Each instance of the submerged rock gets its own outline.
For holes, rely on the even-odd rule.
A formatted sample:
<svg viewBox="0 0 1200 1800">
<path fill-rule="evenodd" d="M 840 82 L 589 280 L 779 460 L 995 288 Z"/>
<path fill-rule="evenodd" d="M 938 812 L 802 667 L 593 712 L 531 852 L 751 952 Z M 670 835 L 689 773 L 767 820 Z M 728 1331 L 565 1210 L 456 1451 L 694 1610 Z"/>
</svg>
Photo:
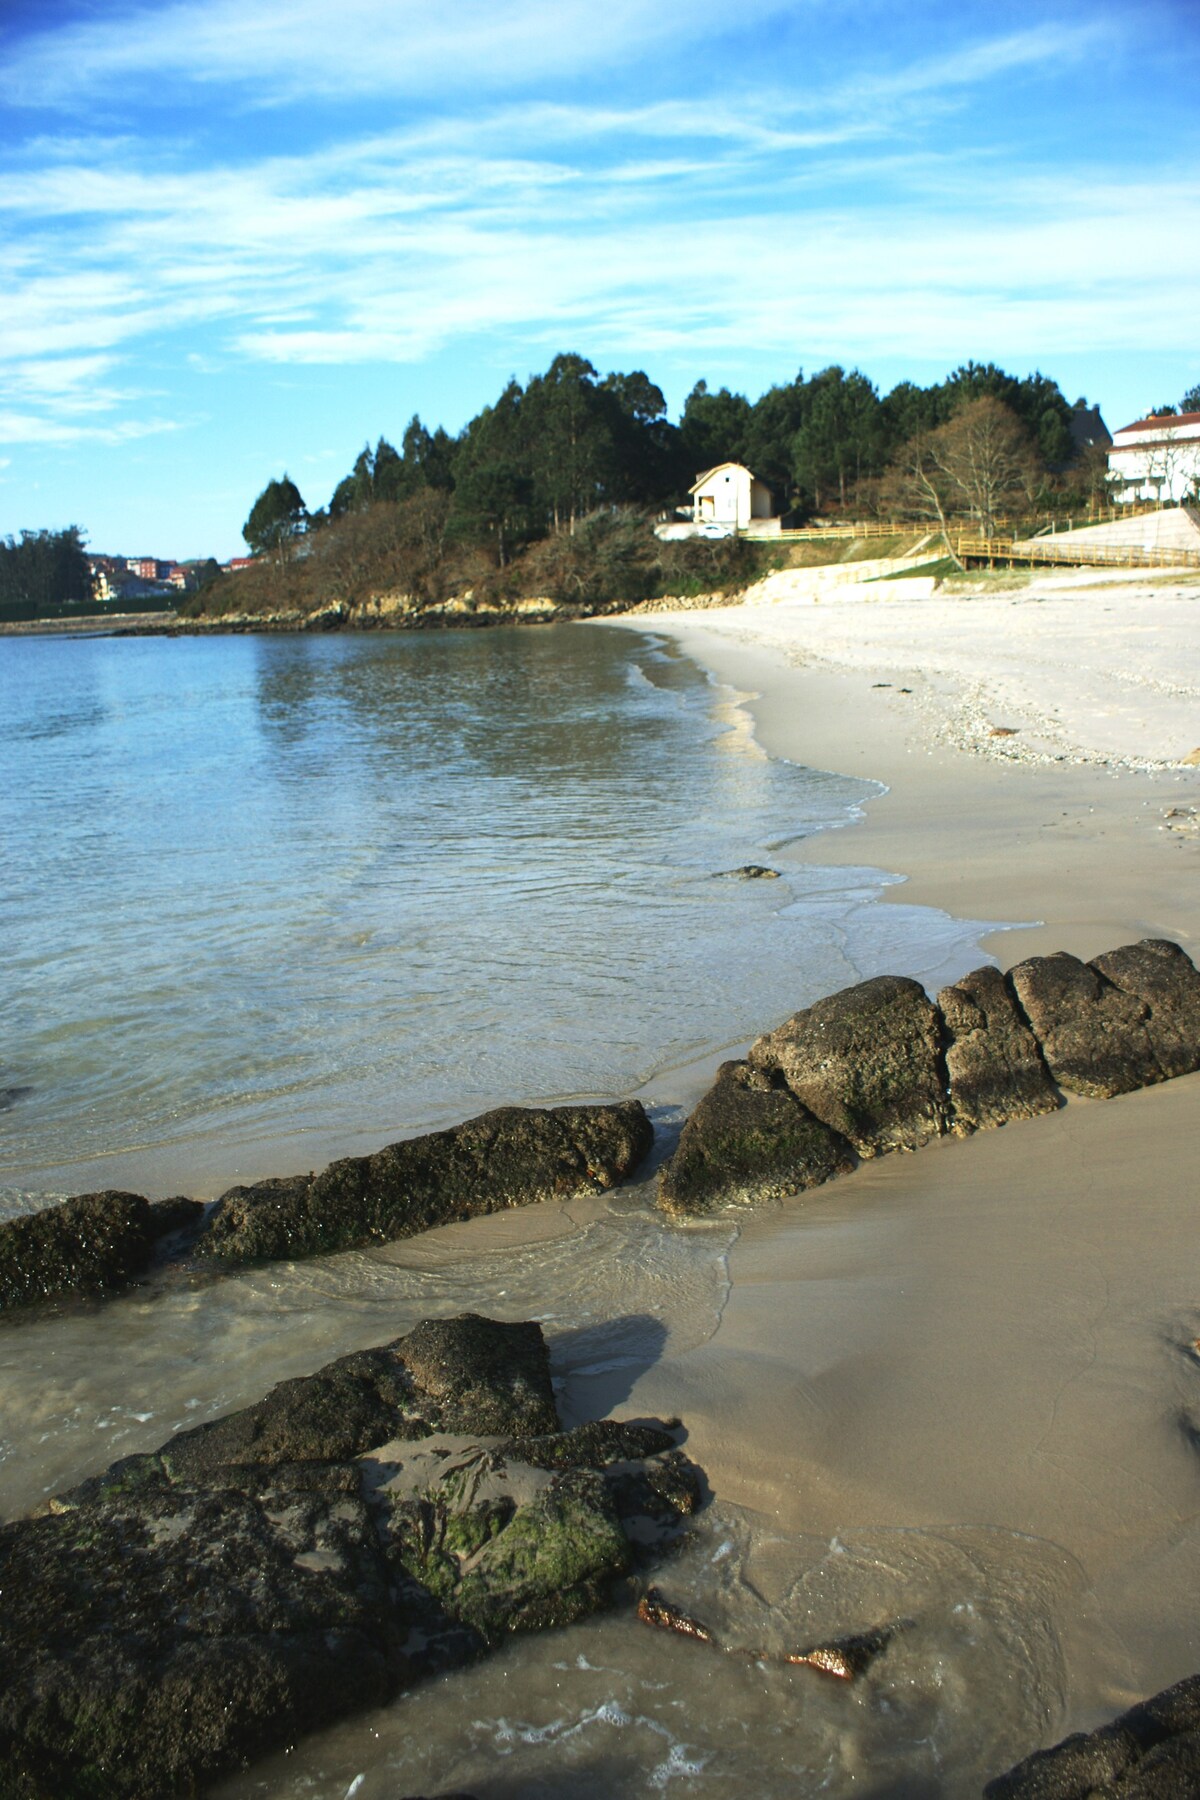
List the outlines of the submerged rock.
<svg viewBox="0 0 1200 1800">
<path fill-rule="evenodd" d="M 755 1068 L 780 1071 L 789 1089 L 816 1118 L 848 1140 L 861 1157 L 868 1158 L 896 1149 L 911 1150 L 944 1133 L 947 1125 L 947 1104 L 942 1066 L 940 1016 L 919 983 L 905 977 L 879 977 L 838 992 L 797 1014 L 751 1046 L 748 1059 Z"/>
<path fill-rule="evenodd" d="M 204 1209 L 200 1203 L 182 1199 L 152 1203 L 138 1195 L 114 1189 L 79 1196 L 0 1224 L 0 1311 L 73 1294 L 92 1295 L 122 1290 L 150 1267 L 159 1239 L 198 1224 Z"/>
<path fill-rule="evenodd" d="M 1200 1674 L 1188 1678 L 1129 1710 L 1110 1724 L 1088 1734 L 1074 1734 L 1052 1748 L 1036 1752 L 984 1787 L 985 1800 L 1193 1800 L 1200 1791 Z"/>
<path fill-rule="evenodd" d="M 475 1658 L 510 1632 L 566 1623 L 601 1605 L 648 1545 L 674 1533 L 699 1501 L 699 1475 L 661 1427 L 608 1425 L 559 1431 L 540 1328 L 467 1316 L 423 1325 L 389 1345 L 340 1359 L 311 1377 L 281 1384 L 264 1401 L 125 1461 L 51 1502 L 46 1514 L 0 1527 L 4 1604 L 0 1618 L 0 1790 L 8 1800 L 145 1800 L 186 1791 L 356 1709 L 383 1702 L 421 1676 Z"/>
<path fill-rule="evenodd" d="M 231 1261 L 292 1258 L 360 1247 L 413 1235 L 430 1228 L 511 1207 L 602 1192 L 625 1179 L 647 1155 L 654 1131 L 638 1100 L 614 1104 L 568 1106 L 544 1110 L 503 1106 L 453 1128 L 399 1142 L 369 1156 L 342 1159 L 312 1177 L 278 1178 L 232 1189 L 221 1198 L 197 1250 L 201 1255 Z"/>
<path fill-rule="evenodd" d="M 1036 1040 L 1019 1013 L 1008 983 L 998 969 L 988 966 L 977 969 L 939 992 L 937 1002 L 943 1016 L 946 1045 L 945 1054 L 952 1110 L 950 1130 L 960 1135 L 1057 1110 L 1060 1101 Z"/>
<path fill-rule="evenodd" d="M 1200 981 L 1189 959 L 1178 947 L 1149 941 L 1086 963 L 1064 952 L 1027 960 L 1011 970 L 1010 982 L 1056 1081 L 1068 1091 L 1104 1099 L 1156 1083 L 1184 1069 L 1189 1019 L 1194 1031 L 1196 1006 L 1191 985 Z M 1161 1045 L 1167 1066 L 1158 1058 Z"/>
<path fill-rule="evenodd" d="M 730 1203 L 746 1204 L 801 1192 L 853 1168 L 856 1159 L 847 1141 L 816 1117 L 789 1090 L 779 1072 L 753 1067 L 747 1062 L 729 1061 L 720 1066 L 715 1083 L 685 1122 L 676 1151 L 659 1175 L 659 1205 L 674 1216 L 702 1213 Z"/>
</svg>

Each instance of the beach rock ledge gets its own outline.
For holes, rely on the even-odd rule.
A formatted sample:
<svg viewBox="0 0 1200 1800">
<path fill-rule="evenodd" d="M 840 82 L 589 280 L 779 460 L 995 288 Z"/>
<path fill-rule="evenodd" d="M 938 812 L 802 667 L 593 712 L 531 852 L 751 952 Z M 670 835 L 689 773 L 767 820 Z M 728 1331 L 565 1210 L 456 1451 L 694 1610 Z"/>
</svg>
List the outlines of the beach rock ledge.
<svg viewBox="0 0 1200 1800">
<path fill-rule="evenodd" d="M 659 1204 L 676 1216 L 801 1192 L 849 1170 L 857 1160 L 918 1147 L 944 1134 L 964 1135 L 1056 1110 L 1065 1092 L 1107 1098 L 1200 1069 L 1200 974 L 1180 946 L 1164 940 L 1144 940 L 1084 961 L 1065 953 L 1027 959 L 1005 975 L 991 966 L 977 969 L 940 992 L 935 1005 L 915 980 L 877 977 L 814 1003 L 753 1043 L 746 1062 L 728 1062 L 683 1127 L 676 1151 L 659 1173 Z"/>
<path fill-rule="evenodd" d="M 0 1791 L 7 1800 L 151 1800 L 188 1792 L 355 1710 L 383 1703 L 422 1677 L 475 1659 L 513 1632 L 563 1625 L 606 1604 L 621 1578 L 668 1543 L 700 1501 L 699 1473 L 675 1446 L 675 1426 L 598 1422 L 562 1432 L 554 1406 L 546 1347 L 536 1323 L 501 1323 L 469 1314 L 420 1324 L 393 1343 L 340 1358 L 311 1376 L 284 1382 L 257 1404 L 173 1437 L 155 1453 L 129 1457 L 49 1502 L 45 1513 L 0 1526 Z"/>
</svg>

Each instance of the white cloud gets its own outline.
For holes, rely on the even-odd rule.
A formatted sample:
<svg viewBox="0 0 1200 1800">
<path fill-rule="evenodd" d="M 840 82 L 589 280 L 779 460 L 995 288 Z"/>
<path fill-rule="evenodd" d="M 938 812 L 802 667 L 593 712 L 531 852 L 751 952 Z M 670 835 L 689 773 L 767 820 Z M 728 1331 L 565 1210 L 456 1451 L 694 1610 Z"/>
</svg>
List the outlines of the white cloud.
<svg viewBox="0 0 1200 1800">
<path fill-rule="evenodd" d="M 0 272 L 6 295 L 0 339 L 0 438 L 65 442 L 81 432 L 138 435 L 174 427 L 154 416 L 135 364 L 143 353 L 197 375 L 232 367 L 415 363 L 448 345 L 489 336 L 532 347 L 577 344 L 596 356 L 647 362 L 655 352 L 743 351 L 866 362 L 896 353 L 952 361 L 967 353 L 1037 357 L 1135 342 L 1164 347 L 1190 342 L 1200 259 L 1200 209 L 1189 169 L 1147 168 L 1140 180 L 1091 171 L 1023 175 L 1011 157 L 892 133 L 893 109 L 1086 45 L 1089 30 L 1045 26 L 915 64 L 869 89 L 748 94 L 712 105 L 668 99 L 648 105 L 504 104 L 327 144 L 310 153 L 187 167 L 184 152 L 81 139 L 47 139 L 0 194 L 11 237 Z M 633 1 L 616 9 L 626 28 L 659 29 Z M 215 18 L 220 8 L 172 7 L 156 19 Z M 509 5 L 501 22 L 514 32 L 533 15 Z M 282 14 L 268 6 L 245 29 L 270 29 Z M 1155 269 L 1154 283 L 1130 283 L 1127 268 Z"/>
</svg>

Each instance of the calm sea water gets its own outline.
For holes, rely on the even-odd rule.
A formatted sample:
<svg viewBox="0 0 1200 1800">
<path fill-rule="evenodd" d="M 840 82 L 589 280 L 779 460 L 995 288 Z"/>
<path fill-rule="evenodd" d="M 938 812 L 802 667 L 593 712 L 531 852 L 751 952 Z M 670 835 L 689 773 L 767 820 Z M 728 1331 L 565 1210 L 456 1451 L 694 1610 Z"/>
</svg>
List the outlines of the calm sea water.
<svg viewBox="0 0 1200 1800">
<path fill-rule="evenodd" d="M 912 972 L 934 985 L 976 963 L 978 925 L 878 900 L 889 878 L 875 870 L 821 869 L 796 856 L 803 837 L 851 822 L 872 786 L 765 758 L 736 697 L 651 635 L 558 628 L 425 637 L 0 640 L 4 985 L 0 1065 L 0 1211 L 101 1185 L 213 1194 L 239 1176 L 290 1172 L 500 1103 L 641 1094 L 667 1126 L 703 1085 L 701 1067 L 824 992 L 879 971 Z M 920 1605 L 928 1634 L 862 1696 L 830 1691 L 798 1672 L 648 1634 L 625 1613 L 534 1640 L 296 1747 L 226 1786 L 225 1799 L 381 1800 L 461 1786 L 488 1800 L 647 1794 L 958 1796 L 1042 1733 L 1061 1673 L 1048 1615 L 1053 1583 L 1033 1548 L 983 1533 L 817 1543 L 723 1503 L 719 1494 L 671 1580 L 740 1645 L 797 1640 Z M 701 1408 L 692 1359 L 719 1345 L 739 1226 L 729 1217 L 684 1229 L 661 1217 L 646 1184 L 570 1206 L 527 1209 L 376 1250 L 137 1290 L 104 1306 L 54 1309 L 0 1330 L 0 1517 L 341 1354 L 463 1309 L 542 1321 L 567 1422 L 638 1404 L 638 1381 L 655 1370 L 666 1410 Z M 747 861 L 781 869 L 777 882 L 720 878 Z"/>
<path fill-rule="evenodd" d="M 730 698 L 684 658 L 630 635 L 571 628 L 399 636 L 8 640 L 0 644 L 4 944 L 8 968 L 0 1052 L 0 1185 L 49 1193 L 116 1181 L 208 1193 L 239 1176 L 289 1171 L 504 1103 L 625 1095 L 754 1034 L 800 1004 L 879 969 L 935 970 L 969 956 L 973 929 L 930 913 L 875 907 L 879 873 L 797 868 L 788 851 L 802 835 L 851 820 L 869 784 L 766 759 Z M 713 877 L 747 861 L 783 868 L 785 881 L 749 883 Z"/>
</svg>

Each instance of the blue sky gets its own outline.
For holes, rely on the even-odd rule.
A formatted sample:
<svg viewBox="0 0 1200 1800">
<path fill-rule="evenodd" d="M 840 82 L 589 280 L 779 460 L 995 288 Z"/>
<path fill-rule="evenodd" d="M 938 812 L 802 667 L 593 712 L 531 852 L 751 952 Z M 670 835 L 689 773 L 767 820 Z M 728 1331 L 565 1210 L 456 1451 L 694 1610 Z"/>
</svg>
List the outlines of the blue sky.
<svg viewBox="0 0 1200 1800">
<path fill-rule="evenodd" d="M 888 387 L 900 379 L 935 380 L 971 355 L 1024 373 L 1036 367 L 1099 404 L 1113 429 L 1200 380 L 1200 11 L 1191 0 L 898 6 L 867 0 L 691 0 L 460 0 L 442 10 L 416 0 L 1 0 L 0 30 L 0 533 L 79 522 L 95 549 L 180 556 L 239 553 L 241 524 L 265 481 L 287 469 L 311 506 L 322 505 L 367 438 L 399 437 L 413 412 L 454 432 L 514 374 L 523 379 L 569 348 L 607 369 L 645 367 L 677 412 L 697 378 L 749 392 L 838 360 Z"/>
</svg>

